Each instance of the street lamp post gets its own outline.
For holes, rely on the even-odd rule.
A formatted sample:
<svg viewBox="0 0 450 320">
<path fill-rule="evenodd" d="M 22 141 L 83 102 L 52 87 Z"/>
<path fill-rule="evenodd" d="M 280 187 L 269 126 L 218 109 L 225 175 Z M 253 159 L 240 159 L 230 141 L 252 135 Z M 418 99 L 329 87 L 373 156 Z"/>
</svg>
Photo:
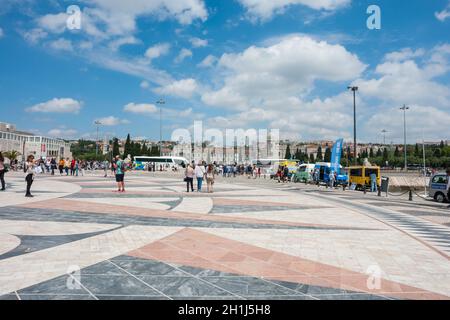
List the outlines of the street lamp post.
<svg viewBox="0 0 450 320">
<path fill-rule="evenodd" d="M 406 111 L 410 109 L 410 108 L 405 105 L 399 110 L 402 110 L 404 114 L 404 149 L 405 167 L 405 171 L 407 171 L 407 140 L 406 123 Z"/>
<path fill-rule="evenodd" d="M 99 127 L 102 123 L 99 121 L 95 121 L 95 125 L 97 126 L 97 130 L 96 145 L 96 156 L 98 156 L 98 149 L 99 133 Z"/>
<path fill-rule="evenodd" d="M 160 105 L 160 141 L 159 145 L 160 153 L 160 158 L 162 155 L 162 106 L 166 104 L 165 100 L 164 99 L 160 99 L 160 100 L 156 102 L 156 103 Z"/>
<path fill-rule="evenodd" d="M 356 92 L 360 89 L 356 86 L 350 86 L 349 85 L 348 90 L 350 90 L 353 92 L 354 108 L 354 162 L 356 166 L 357 164 L 357 134 L 356 123 L 357 125 L 356 118 Z"/>
<path fill-rule="evenodd" d="M 384 129 L 381 131 L 383 135 L 383 144 L 385 147 L 386 143 L 386 134 L 388 131 Z"/>
</svg>

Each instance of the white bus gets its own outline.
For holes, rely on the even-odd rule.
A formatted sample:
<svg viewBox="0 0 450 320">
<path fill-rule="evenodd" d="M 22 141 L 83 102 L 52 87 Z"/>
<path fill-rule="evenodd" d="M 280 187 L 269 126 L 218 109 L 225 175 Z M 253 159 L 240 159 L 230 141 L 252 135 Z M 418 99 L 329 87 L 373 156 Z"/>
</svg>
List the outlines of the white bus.
<svg viewBox="0 0 450 320">
<path fill-rule="evenodd" d="M 144 170 L 148 164 L 155 164 L 157 171 L 162 164 L 164 168 L 171 168 L 169 169 L 178 168 L 184 168 L 190 163 L 187 159 L 180 157 L 159 157 L 139 156 L 134 157 L 135 167 L 136 170 Z"/>
</svg>

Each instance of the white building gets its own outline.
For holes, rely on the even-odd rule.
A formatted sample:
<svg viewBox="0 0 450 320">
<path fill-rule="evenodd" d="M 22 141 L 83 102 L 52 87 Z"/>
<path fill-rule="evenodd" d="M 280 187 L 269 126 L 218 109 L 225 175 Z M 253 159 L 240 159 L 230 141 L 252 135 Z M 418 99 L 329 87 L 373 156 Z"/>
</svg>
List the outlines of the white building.
<svg viewBox="0 0 450 320">
<path fill-rule="evenodd" d="M 19 131 L 17 130 L 15 125 L 6 123 L 0 123 L 0 151 L 3 152 L 17 151 L 20 155 L 18 159 L 21 162 L 27 155 L 33 155 L 37 158 L 45 158 L 49 157 L 60 158 L 72 158 L 72 154 L 70 150 L 71 145 L 63 140 L 41 136 L 36 136 L 30 133 Z"/>
</svg>

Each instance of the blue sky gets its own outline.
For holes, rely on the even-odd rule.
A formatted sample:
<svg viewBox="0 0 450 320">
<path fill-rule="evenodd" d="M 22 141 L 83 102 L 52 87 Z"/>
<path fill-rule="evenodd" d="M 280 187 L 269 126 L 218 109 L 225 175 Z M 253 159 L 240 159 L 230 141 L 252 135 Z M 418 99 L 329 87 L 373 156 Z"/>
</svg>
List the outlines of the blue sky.
<svg viewBox="0 0 450 320">
<path fill-rule="evenodd" d="M 358 85 L 358 135 L 363 141 L 381 142 L 381 130 L 386 129 L 388 142 L 401 143 L 403 135 L 403 119 L 399 107 L 405 104 L 411 107 L 408 116 L 408 141 L 450 139 L 450 2 L 446 0 L 423 1 L 289 0 L 105 0 L 66 1 L 3 0 L 0 9 L 0 121 L 16 123 L 21 129 L 62 138 L 95 137 L 94 121 L 101 120 L 101 135 L 123 137 L 130 132 L 134 137 L 159 138 L 159 116 L 157 100 L 164 98 L 164 138 L 169 139 L 174 128 L 191 128 L 194 120 L 202 120 L 208 128 L 275 128 L 281 130 L 282 137 L 299 140 L 352 138 L 352 95 L 345 89 L 349 84 Z M 369 30 L 366 25 L 368 6 L 373 4 L 381 8 L 381 30 Z M 67 28 L 67 7 L 77 5 L 81 10 L 81 29 L 72 31 Z"/>
</svg>

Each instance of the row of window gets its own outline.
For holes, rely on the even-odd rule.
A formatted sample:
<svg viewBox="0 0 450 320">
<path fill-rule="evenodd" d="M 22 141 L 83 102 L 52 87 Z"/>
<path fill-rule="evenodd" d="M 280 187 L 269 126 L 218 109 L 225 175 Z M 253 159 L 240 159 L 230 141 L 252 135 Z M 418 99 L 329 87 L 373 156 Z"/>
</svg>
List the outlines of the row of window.
<svg viewBox="0 0 450 320">
<path fill-rule="evenodd" d="M 30 136 L 19 135 L 17 134 L 4 132 L 0 132 L 0 139 L 16 141 L 24 142 L 25 141 L 30 142 L 34 142 L 48 144 L 57 145 L 57 146 L 61 145 L 62 141 L 54 139 L 42 137 Z"/>
</svg>

